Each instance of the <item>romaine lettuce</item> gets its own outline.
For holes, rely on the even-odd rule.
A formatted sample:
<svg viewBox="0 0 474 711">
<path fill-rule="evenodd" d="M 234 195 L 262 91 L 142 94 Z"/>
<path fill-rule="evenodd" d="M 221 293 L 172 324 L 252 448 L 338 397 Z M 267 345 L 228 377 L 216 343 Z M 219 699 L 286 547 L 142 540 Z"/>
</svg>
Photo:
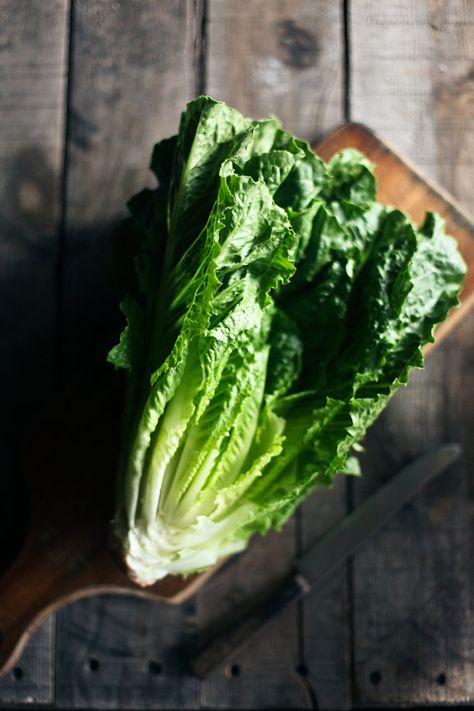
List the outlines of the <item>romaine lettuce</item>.
<svg viewBox="0 0 474 711">
<path fill-rule="evenodd" d="M 114 529 L 131 577 L 147 585 L 168 574 L 184 574 L 205 569 L 223 557 L 244 548 L 251 534 L 282 526 L 305 495 L 317 486 L 330 484 L 335 474 L 349 466 L 348 457 L 398 386 L 407 382 L 410 367 L 422 365 L 421 345 L 433 339 L 432 330 L 456 304 L 465 267 L 453 239 L 444 234 L 442 219 L 431 213 L 418 231 L 401 211 L 377 204 L 372 166 L 357 150 L 344 150 L 325 165 L 304 142 L 283 131 L 276 119 L 250 121 L 223 103 L 203 96 L 188 104 L 177 135 L 155 146 L 151 166 L 159 181 L 158 189 L 143 191 L 129 202 L 131 216 L 118 230 L 119 271 L 126 294 L 121 305 L 128 324 L 108 360 L 129 371 Z"/>
</svg>

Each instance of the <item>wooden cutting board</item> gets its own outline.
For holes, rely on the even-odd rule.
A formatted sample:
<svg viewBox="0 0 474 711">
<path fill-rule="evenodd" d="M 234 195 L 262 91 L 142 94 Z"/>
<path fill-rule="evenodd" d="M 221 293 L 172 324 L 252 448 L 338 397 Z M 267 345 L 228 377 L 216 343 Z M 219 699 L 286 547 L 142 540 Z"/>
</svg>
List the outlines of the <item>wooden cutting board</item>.
<svg viewBox="0 0 474 711">
<path fill-rule="evenodd" d="M 106 592 L 136 594 L 177 604 L 195 592 L 214 571 L 184 578 L 170 576 L 148 588 L 140 588 L 129 580 L 108 544 L 109 528 L 113 505 L 112 495 L 119 436 L 119 426 L 122 398 L 122 377 L 106 365 L 89 370 L 80 383 L 62 394 L 51 414 L 38 428 L 37 435 L 24 458 L 31 492 L 32 516 L 27 536 L 17 558 L 0 580 L 0 673 L 5 673 L 13 667 L 31 634 L 47 616 L 64 604 L 89 595 Z M 380 200 L 406 210 L 417 223 L 421 223 L 426 210 L 435 210 L 445 218 L 448 232 L 456 237 L 468 268 L 461 305 L 437 331 L 437 344 L 467 311 L 474 301 L 474 225 L 450 196 L 420 176 L 416 169 L 394 152 L 364 126 L 349 124 L 338 129 L 315 148 L 326 161 L 337 151 L 349 146 L 359 148 L 375 164 Z"/>
</svg>

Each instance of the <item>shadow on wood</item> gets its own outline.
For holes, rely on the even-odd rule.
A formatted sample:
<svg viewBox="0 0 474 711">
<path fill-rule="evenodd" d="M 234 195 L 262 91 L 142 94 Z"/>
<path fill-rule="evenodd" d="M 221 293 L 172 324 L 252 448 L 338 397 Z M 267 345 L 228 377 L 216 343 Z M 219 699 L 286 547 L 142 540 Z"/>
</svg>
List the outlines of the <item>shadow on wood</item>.
<svg viewBox="0 0 474 711">
<path fill-rule="evenodd" d="M 168 577 L 144 591 L 129 580 L 109 544 L 109 525 L 112 518 L 122 404 L 123 375 L 105 363 L 105 356 L 121 329 L 117 294 L 107 285 L 108 241 L 104 237 L 111 232 L 111 226 L 107 225 L 94 228 L 77 237 L 77 243 L 86 245 L 84 260 L 81 252 L 70 255 L 67 261 L 68 299 L 67 312 L 74 324 L 69 342 L 58 338 L 66 354 L 57 354 L 65 364 L 60 375 L 63 387 L 52 403 L 43 402 L 43 413 L 35 403 L 30 412 L 26 393 L 19 402 L 12 387 L 11 408 L 18 411 L 13 437 L 19 443 L 27 482 L 20 487 L 11 483 L 11 476 L 4 477 L 5 494 L 2 505 L 13 512 L 2 523 L 0 539 L 6 542 L 3 569 L 10 563 L 0 580 L 0 670 L 5 672 L 11 669 L 30 635 L 46 617 L 63 604 L 101 592 L 134 592 L 139 595 L 178 602 L 191 593 L 205 576 Z M 12 564 L 13 555 L 20 548 L 12 542 L 25 536 L 25 501 L 31 499 L 31 518 L 23 545 Z M 15 369 L 13 362 L 9 373 L 12 383 L 23 382 L 24 368 Z M 30 354 L 42 350 L 42 340 L 33 340 L 24 346 Z M 91 242 L 95 251 L 96 259 L 91 260 Z M 20 504 L 12 507 L 12 498 Z"/>
</svg>

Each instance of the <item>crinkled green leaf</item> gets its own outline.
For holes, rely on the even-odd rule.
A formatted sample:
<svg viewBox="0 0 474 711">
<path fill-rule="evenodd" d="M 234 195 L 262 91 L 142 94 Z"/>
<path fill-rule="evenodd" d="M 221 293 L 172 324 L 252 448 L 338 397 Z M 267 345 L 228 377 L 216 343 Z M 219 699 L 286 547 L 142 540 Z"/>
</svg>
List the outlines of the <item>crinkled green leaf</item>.
<svg viewBox="0 0 474 711">
<path fill-rule="evenodd" d="M 281 129 L 277 119 L 249 120 L 221 102 L 202 96 L 187 106 L 177 135 L 155 146 L 151 166 L 160 184 L 137 195 L 129 203 L 131 215 L 116 232 L 117 280 L 125 292 L 122 308 L 128 323 L 108 360 L 129 371 L 121 463 L 114 528 L 131 575 L 148 584 L 169 573 L 187 574 L 211 566 L 216 560 L 244 548 L 251 533 L 281 526 L 306 494 L 316 487 L 330 485 L 337 472 L 359 473 L 352 453 L 397 388 L 407 382 L 411 367 L 422 365 L 421 346 L 433 339 L 433 329 L 456 304 L 465 267 L 453 239 L 445 235 L 442 219 L 430 213 L 418 231 L 403 213 L 377 203 L 373 166 L 355 149 L 344 150 L 325 165 L 304 142 Z"/>
</svg>

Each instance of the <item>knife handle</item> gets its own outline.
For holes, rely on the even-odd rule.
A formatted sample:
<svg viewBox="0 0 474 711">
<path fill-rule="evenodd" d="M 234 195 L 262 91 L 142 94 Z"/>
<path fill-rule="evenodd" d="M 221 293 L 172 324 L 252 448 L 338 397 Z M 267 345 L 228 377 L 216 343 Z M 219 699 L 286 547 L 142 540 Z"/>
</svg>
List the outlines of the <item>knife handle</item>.
<svg viewBox="0 0 474 711">
<path fill-rule="evenodd" d="M 218 665 L 234 654 L 269 622 L 280 614 L 280 612 L 304 596 L 311 590 L 311 586 L 302 575 L 296 573 L 287 578 L 275 588 L 257 604 L 245 612 L 229 626 L 218 632 L 216 636 L 203 646 L 197 654 L 190 659 L 191 668 L 199 678 L 203 678 Z"/>
</svg>

